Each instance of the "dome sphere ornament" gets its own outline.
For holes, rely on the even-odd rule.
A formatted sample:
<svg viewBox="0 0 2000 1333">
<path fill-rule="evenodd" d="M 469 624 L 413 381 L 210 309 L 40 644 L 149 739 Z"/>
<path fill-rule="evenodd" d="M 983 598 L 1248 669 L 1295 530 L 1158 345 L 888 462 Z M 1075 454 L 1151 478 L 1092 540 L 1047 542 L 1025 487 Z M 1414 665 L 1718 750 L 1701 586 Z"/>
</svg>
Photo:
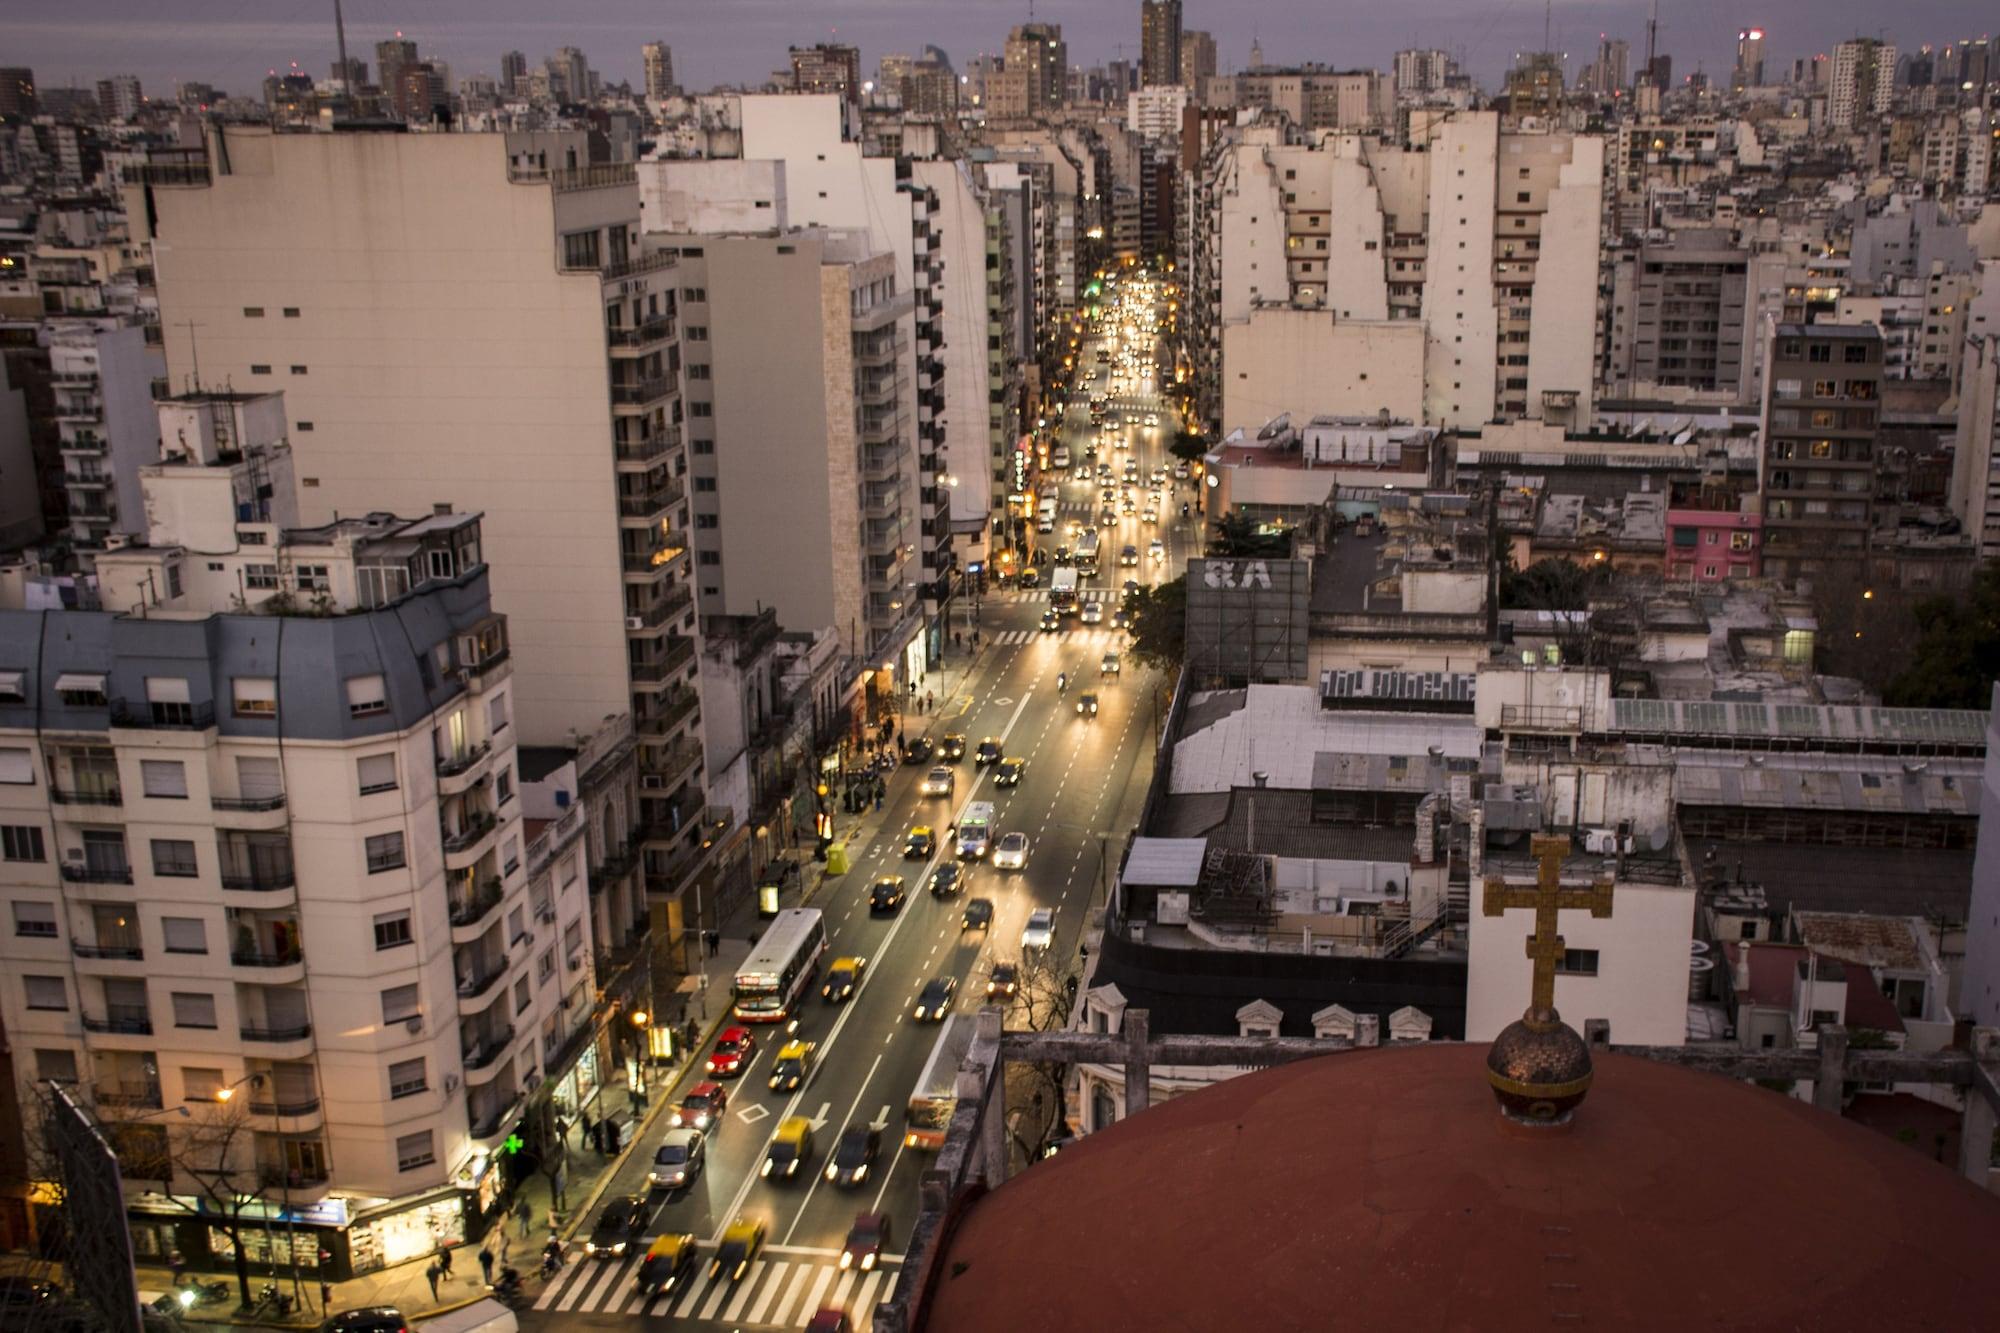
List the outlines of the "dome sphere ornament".
<svg viewBox="0 0 2000 1333">
<path fill-rule="evenodd" d="M 1496 878 L 1484 881 L 1482 914 L 1497 917 L 1509 909 L 1526 908 L 1535 911 L 1535 928 L 1526 941 L 1526 952 L 1533 965 L 1532 1002 L 1522 1018 L 1504 1028 L 1492 1044 L 1487 1057 L 1487 1077 L 1503 1115 L 1513 1122 L 1534 1125 L 1565 1125 L 1589 1090 L 1593 1068 L 1586 1042 L 1560 1018 L 1554 1004 L 1554 977 L 1567 947 L 1556 926 L 1559 910 L 1587 910 L 1596 919 L 1611 917 L 1613 882 L 1606 880 L 1565 888 L 1560 883 L 1561 866 L 1570 850 L 1569 838 L 1536 836 L 1531 846 L 1539 869 L 1535 886 L 1511 886 Z"/>
</svg>

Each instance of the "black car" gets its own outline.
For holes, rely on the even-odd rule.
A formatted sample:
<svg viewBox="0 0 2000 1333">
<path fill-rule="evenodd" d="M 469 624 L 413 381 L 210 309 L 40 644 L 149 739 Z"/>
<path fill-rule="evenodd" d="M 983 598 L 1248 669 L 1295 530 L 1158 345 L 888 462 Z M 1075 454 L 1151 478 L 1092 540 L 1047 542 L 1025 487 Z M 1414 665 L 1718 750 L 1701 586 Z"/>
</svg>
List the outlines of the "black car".
<svg viewBox="0 0 2000 1333">
<path fill-rule="evenodd" d="M 824 1171 L 824 1179 L 839 1187 L 859 1186 L 866 1181 L 880 1152 L 881 1130 L 869 1125 L 853 1125 L 844 1129 Z"/>
<path fill-rule="evenodd" d="M 408 1333 L 408 1324 L 398 1309 L 391 1306 L 375 1306 L 345 1311 L 326 1319 L 321 1326 L 321 1333 Z"/>
<path fill-rule="evenodd" d="M 920 764 L 929 761 L 935 752 L 935 746 L 928 737 L 919 737 L 908 741 L 904 755 L 904 762 L 908 764 Z"/>
<path fill-rule="evenodd" d="M 968 900 L 963 910 L 962 930 L 983 929 L 991 926 L 994 916 L 994 903 L 989 899 L 981 897 Z"/>
<path fill-rule="evenodd" d="M 942 898 L 954 896 L 963 889 L 967 876 L 957 861 L 944 861 L 934 870 L 929 881 L 929 891 L 933 897 Z"/>
<path fill-rule="evenodd" d="M 991 965 L 986 991 L 988 998 L 1013 997 L 1019 988 L 1019 970 L 1017 964 L 1009 962 L 996 962 Z"/>
<path fill-rule="evenodd" d="M 986 738 L 980 742 L 975 752 L 975 765 L 980 766 L 998 763 L 1003 757 L 1003 748 L 1001 742 L 994 738 Z"/>
<path fill-rule="evenodd" d="M 914 1020 L 921 1022 L 943 1022 L 951 1007 L 957 983 L 954 977 L 940 975 L 927 982 L 917 998 L 913 1011 Z"/>
<path fill-rule="evenodd" d="M 642 1236 L 651 1217 L 645 1196 L 614 1197 L 606 1204 L 596 1220 L 585 1247 L 587 1255 L 602 1258 L 622 1257 Z"/>
<path fill-rule="evenodd" d="M 994 783 L 996 787 L 1009 787 L 1018 786 L 1025 768 L 1025 760 L 1018 757 L 1011 757 L 1002 760 L 995 769 Z"/>
<path fill-rule="evenodd" d="M 966 746 L 966 739 L 962 734 L 948 733 L 943 737 L 938 750 L 938 757 L 950 762 L 956 762 L 963 758 Z"/>
<path fill-rule="evenodd" d="M 898 910 L 905 896 L 905 882 L 901 876 L 885 876 L 875 881 L 870 890 L 869 909 L 871 913 L 886 913 Z"/>
</svg>

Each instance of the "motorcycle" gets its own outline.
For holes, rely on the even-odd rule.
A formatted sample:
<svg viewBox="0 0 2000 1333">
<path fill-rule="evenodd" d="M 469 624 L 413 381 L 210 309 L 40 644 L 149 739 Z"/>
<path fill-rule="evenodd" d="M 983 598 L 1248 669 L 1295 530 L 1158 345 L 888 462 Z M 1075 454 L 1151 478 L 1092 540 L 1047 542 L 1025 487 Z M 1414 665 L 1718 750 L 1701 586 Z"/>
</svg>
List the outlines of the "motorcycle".
<svg viewBox="0 0 2000 1333">
<path fill-rule="evenodd" d="M 544 1279 L 552 1277 L 562 1266 L 565 1258 L 562 1243 L 559 1239 L 552 1237 L 544 1249 L 541 1267 L 541 1274 Z"/>
<path fill-rule="evenodd" d="M 524 1297 L 521 1275 L 511 1265 L 502 1269 L 499 1277 L 490 1287 L 490 1291 L 494 1298 L 510 1306 Z"/>
<path fill-rule="evenodd" d="M 1066 673 L 1058 673 L 1057 684 L 1059 694 L 1066 692 L 1067 678 Z"/>
<path fill-rule="evenodd" d="M 184 1280 L 177 1290 L 177 1297 L 183 1308 L 220 1303 L 229 1300 L 233 1291 L 226 1280 L 219 1279 L 212 1282 L 204 1282 L 197 1278 L 190 1277 Z"/>
</svg>

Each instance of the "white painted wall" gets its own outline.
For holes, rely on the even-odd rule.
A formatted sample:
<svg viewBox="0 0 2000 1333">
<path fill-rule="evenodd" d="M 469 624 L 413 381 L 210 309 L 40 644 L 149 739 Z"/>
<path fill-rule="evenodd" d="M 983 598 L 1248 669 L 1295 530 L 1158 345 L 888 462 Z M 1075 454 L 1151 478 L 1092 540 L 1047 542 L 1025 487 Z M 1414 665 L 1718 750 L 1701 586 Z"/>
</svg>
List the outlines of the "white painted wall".
<svg viewBox="0 0 2000 1333">
<path fill-rule="evenodd" d="M 1256 428 L 1281 413 L 1291 413 L 1296 423 L 1321 415 L 1372 415 L 1386 408 L 1396 420 L 1416 420 L 1424 410 L 1424 334 L 1417 321 L 1343 321 L 1327 311 L 1274 307 L 1261 309 L 1223 327 L 1223 423 L 1225 430 Z"/>
<path fill-rule="evenodd" d="M 1426 340 L 1426 424 L 1474 427 L 1493 416 L 1497 337 L 1492 276 L 1499 118 L 1496 112 L 1479 112 L 1455 117 L 1444 125 L 1430 151 L 1428 260 L 1423 305 Z"/>
<path fill-rule="evenodd" d="M 1543 391 L 1566 390 L 1579 394 L 1575 421 L 1587 424 L 1591 419 L 1594 387 L 1604 140 L 1600 136 L 1565 136 L 1571 153 L 1559 170 L 1559 185 L 1548 193 L 1547 210 L 1541 218 L 1541 242 L 1533 289 L 1528 372 L 1528 415 L 1541 416 Z M 1519 136 L 1509 136 L 1509 147 Z"/>
</svg>

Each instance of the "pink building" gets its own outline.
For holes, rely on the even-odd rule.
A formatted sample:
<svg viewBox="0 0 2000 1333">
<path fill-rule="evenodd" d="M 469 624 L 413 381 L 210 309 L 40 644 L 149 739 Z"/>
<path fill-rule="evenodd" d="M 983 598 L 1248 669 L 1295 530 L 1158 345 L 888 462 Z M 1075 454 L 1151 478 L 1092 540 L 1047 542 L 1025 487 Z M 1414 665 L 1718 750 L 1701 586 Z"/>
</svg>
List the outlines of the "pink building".
<svg viewBox="0 0 2000 1333">
<path fill-rule="evenodd" d="M 1706 584 L 1761 575 L 1762 547 L 1761 516 L 1756 513 L 1671 507 L 1667 511 L 1666 573 L 1669 578 Z"/>
</svg>

